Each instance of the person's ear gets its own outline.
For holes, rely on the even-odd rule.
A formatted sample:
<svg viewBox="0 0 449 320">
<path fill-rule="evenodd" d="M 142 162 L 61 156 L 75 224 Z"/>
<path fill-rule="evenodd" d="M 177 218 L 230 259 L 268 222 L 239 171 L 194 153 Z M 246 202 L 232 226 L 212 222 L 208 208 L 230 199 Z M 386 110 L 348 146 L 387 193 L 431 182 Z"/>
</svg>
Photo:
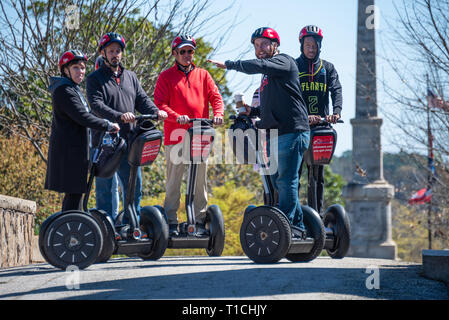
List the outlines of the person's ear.
<svg viewBox="0 0 449 320">
<path fill-rule="evenodd" d="M 70 75 L 68 71 L 68 67 L 66 66 L 64 66 L 62 71 L 64 72 L 62 73 L 68 77 L 70 77 Z"/>
</svg>

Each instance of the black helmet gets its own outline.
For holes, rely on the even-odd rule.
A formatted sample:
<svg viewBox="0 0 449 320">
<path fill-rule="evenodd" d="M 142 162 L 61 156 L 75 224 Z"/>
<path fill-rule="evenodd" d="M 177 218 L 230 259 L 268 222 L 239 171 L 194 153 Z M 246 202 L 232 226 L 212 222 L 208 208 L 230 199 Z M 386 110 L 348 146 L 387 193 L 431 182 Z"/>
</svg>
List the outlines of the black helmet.
<svg viewBox="0 0 449 320">
<path fill-rule="evenodd" d="M 99 42 L 98 49 L 99 52 L 112 43 L 115 42 L 119 43 L 122 48 L 122 50 L 124 50 L 126 46 L 125 40 L 123 36 L 117 33 L 113 32 L 109 32 L 102 37 Z"/>
</svg>

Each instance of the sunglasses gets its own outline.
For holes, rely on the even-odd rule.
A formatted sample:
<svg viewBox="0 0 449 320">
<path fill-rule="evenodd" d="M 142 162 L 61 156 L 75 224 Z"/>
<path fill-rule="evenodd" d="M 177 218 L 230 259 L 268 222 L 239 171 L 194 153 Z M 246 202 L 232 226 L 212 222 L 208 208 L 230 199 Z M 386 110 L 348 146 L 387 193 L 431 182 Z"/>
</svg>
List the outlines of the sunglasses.
<svg viewBox="0 0 449 320">
<path fill-rule="evenodd" d="M 186 52 L 190 55 L 194 53 L 195 51 L 192 49 L 188 49 L 190 50 L 181 50 L 177 52 L 181 55 L 184 55 Z"/>
</svg>

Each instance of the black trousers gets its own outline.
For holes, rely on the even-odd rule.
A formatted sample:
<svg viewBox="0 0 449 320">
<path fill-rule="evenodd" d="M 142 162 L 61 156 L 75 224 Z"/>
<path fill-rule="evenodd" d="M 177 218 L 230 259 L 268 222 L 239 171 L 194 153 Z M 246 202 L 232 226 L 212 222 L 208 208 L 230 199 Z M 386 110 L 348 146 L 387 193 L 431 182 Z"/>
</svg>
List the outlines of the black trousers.
<svg viewBox="0 0 449 320">
<path fill-rule="evenodd" d="M 320 214 L 323 206 L 324 200 L 324 165 L 306 165 L 308 174 L 308 187 L 307 191 L 308 199 L 308 206 L 312 207 Z M 299 171 L 299 177 L 301 176 L 303 164 L 302 162 Z M 300 188 L 300 184 L 299 183 L 298 193 Z M 314 202 L 316 198 L 316 203 Z"/>
<path fill-rule="evenodd" d="M 82 204 L 83 194 L 71 193 L 66 193 L 63 199 L 62 207 L 62 211 L 73 210 L 82 210 Z"/>
</svg>

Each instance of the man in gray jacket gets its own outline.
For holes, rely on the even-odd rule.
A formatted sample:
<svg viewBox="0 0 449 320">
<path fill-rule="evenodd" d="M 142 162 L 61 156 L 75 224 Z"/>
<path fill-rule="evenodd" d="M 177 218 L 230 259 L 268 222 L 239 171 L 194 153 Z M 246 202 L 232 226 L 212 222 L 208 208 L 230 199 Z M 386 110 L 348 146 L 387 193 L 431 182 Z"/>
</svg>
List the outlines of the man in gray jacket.
<svg viewBox="0 0 449 320">
<path fill-rule="evenodd" d="M 99 49 L 104 61 L 103 65 L 97 70 L 88 75 L 86 88 L 87 90 L 87 97 L 92 111 L 100 117 L 119 123 L 121 136 L 128 140 L 134 125 L 136 110 L 142 114 L 158 114 L 158 120 L 164 120 L 167 116 L 166 112 L 159 110 L 147 95 L 141 86 L 135 73 L 124 68 L 120 62 L 125 48 L 125 39 L 119 34 L 110 32 L 103 36 L 99 43 Z M 112 178 L 102 178 L 96 177 L 96 194 L 97 208 L 105 211 L 112 216 Z M 118 173 L 125 199 L 129 177 L 130 167 L 127 161 L 127 153 L 123 158 Z M 138 214 L 140 211 L 140 202 L 142 194 L 142 187 L 141 172 L 139 167 L 136 186 L 135 204 Z M 94 145 L 98 139 L 99 133 L 94 134 Z"/>
</svg>

